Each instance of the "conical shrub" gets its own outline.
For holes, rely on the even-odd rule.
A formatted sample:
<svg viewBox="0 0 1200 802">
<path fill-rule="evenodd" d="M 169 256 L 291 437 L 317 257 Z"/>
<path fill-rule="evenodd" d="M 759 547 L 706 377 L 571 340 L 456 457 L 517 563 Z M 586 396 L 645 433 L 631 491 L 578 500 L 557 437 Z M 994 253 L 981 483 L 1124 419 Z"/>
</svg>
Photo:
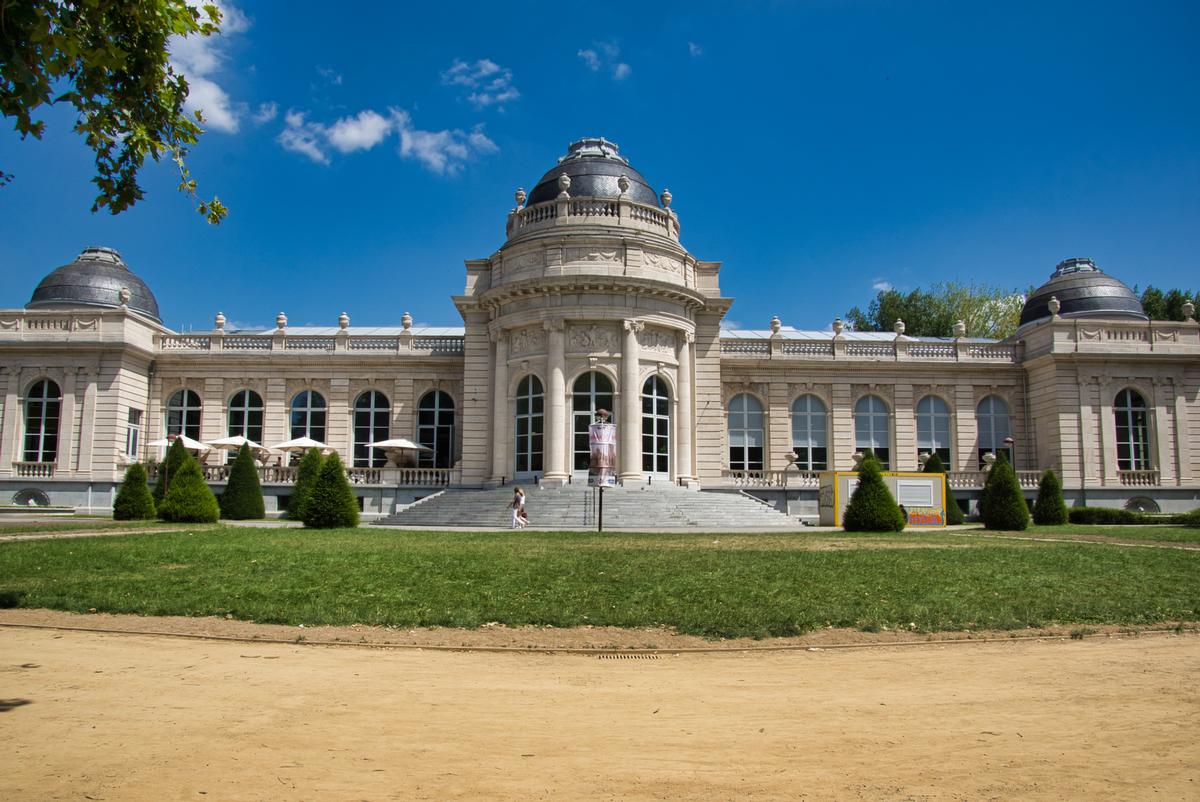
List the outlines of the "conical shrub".
<svg viewBox="0 0 1200 802">
<path fill-rule="evenodd" d="M 359 515 L 357 500 L 351 488 L 344 467 L 338 455 L 335 451 L 322 461 L 319 475 L 305 506 L 304 523 L 307 528 L 319 528 L 354 527 L 358 525 Z"/>
<path fill-rule="evenodd" d="M 858 473 L 859 483 L 853 494 L 843 517 L 843 528 L 847 531 L 902 531 L 905 524 L 903 515 L 884 482 L 878 461 L 873 454 L 867 453 L 864 457 L 859 467 Z"/>
<path fill-rule="evenodd" d="M 288 506 L 288 517 L 295 520 L 304 520 L 307 504 L 321 470 L 323 458 L 319 449 L 312 448 L 305 452 L 297 468 L 297 477 Z"/>
<path fill-rule="evenodd" d="M 202 470 L 197 461 L 188 454 L 186 460 L 178 469 L 172 477 L 164 499 L 158 510 L 159 517 L 166 521 L 198 523 L 207 523 L 216 522 L 219 517 L 219 509 L 217 501 L 204 479 Z"/>
<path fill-rule="evenodd" d="M 1069 517 L 1068 511 L 1063 497 L 1061 483 L 1055 473 L 1048 468 L 1044 473 L 1040 482 L 1038 495 L 1033 508 L 1033 522 L 1042 525 L 1059 525 L 1068 523 Z"/>
<path fill-rule="evenodd" d="M 1029 511 L 1014 470 L 1002 452 L 997 454 L 996 459 L 989 472 L 981 495 L 980 506 L 981 518 L 987 530 L 1022 531 L 1029 525 Z"/>
<path fill-rule="evenodd" d="M 190 456 L 180 439 L 176 439 L 170 446 L 164 459 L 160 464 L 153 493 L 153 499 L 156 504 L 161 504 L 164 498 L 170 482 L 174 477 L 180 467 Z"/>
<path fill-rule="evenodd" d="M 135 463 L 129 467 L 114 502 L 113 511 L 113 520 L 146 520 L 156 518 L 156 506 L 147 482 L 147 474 L 144 466 L 140 463 Z"/>
<path fill-rule="evenodd" d="M 240 449 L 231 469 L 226 488 L 220 499 L 221 518 L 233 520 L 265 519 L 265 507 L 257 467 L 248 446 L 243 444 Z"/>
<path fill-rule="evenodd" d="M 945 520 L 948 525 L 959 525 L 965 522 L 964 516 L 950 487 L 948 481 L 944 479 L 945 489 Z M 924 467 L 924 472 L 946 474 L 944 465 L 936 453 L 931 453 Z"/>
</svg>

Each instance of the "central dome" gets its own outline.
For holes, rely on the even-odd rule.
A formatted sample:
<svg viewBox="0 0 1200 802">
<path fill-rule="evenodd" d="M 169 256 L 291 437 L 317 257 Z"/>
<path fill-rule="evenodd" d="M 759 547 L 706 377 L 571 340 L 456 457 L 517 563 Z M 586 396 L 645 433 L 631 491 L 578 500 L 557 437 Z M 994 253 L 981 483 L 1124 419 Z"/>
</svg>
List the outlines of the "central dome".
<svg viewBox="0 0 1200 802">
<path fill-rule="evenodd" d="M 124 290 L 128 292 L 126 304 L 128 308 L 161 323 L 157 301 L 146 283 L 130 270 L 116 250 L 104 247 L 88 247 L 72 262 L 55 270 L 41 280 L 26 309 L 90 306 L 118 308 L 123 304 L 122 295 Z"/>
<path fill-rule="evenodd" d="M 527 198 L 526 207 L 556 199 L 560 191 L 558 185 L 559 176 L 566 173 L 571 182 L 567 193 L 572 197 L 588 197 L 617 198 L 622 194 L 617 182 L 622 174 L 629 179 L 628 199 L 646 205 L 660 206 L 656 193 L 641 174 L 630 166 L 628 160 L 619 155 L 619 145 L 602 138 L 584 138 L 570 144 L 566 155 L 559 158 L 557 166 L 544 174 Z"/>
<path fill-rule="evenodd" d="M 1036 290 L 1025 303 L 1020 318 L 1020 327 L 1052 316 L 1047 305 L 1053 297 L 1060 305 L 1059 316 L 1066 318 L 1126 319 L 1149 320 L 1136 296 L 1123 282 L 1101 271 L 1090 258 L 1071 258 L 1059 263 L 1049 281 Z"/>
</svg>

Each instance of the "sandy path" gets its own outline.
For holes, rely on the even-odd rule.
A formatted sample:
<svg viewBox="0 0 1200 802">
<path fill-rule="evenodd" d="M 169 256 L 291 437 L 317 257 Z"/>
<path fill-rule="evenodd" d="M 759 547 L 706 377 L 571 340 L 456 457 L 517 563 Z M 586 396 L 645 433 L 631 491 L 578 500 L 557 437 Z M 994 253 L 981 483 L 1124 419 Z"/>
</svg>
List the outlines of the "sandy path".
<svg viewBox="0 0 1200 802">
<path fill-rule="evenodd" d="M 658 659 L 602 659 L 594 656 L 423 652 L 187 641 L 161 637 L 7 629 L 0 634 L 0 799 L 142 800 L 627 799 L 1200 799 L 1200 691 L 1200 637 L 1190 636 L 759 654 L 662 656 Z"/>
</svg>

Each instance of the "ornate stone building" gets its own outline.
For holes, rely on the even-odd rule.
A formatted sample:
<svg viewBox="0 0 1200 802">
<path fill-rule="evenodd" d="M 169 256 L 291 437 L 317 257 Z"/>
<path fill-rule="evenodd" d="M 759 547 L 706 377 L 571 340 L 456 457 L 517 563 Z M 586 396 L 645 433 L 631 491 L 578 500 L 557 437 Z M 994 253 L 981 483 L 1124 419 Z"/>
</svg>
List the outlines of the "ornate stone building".
<svg viewBox="0 0 1200 802">
<path fill-rule="evenodd" d="M 1200 505 L 1200 329 L 1195 320 L 1150 322 L 1129 289 L 1087 260 L 1066 260 L 1027 302 L 1018 334 L 1002 343 L 970 338 L 962 327 L 943 338 L 906 337 L 900 321 L 892 334 L 792 329 L 774 319 L 764 331 L 723 331 L 721 321 L 733 301 L 719 291 L 720 263 L 700 260 L 684 249 L 669 190 L 656 193 L 609 141 L 577 141 L 507 215 L 505 243 L 488 259 L 467 260 L 465 289 L 454 298 L 462 327 L 415 328 L 407 314 L 398 328 L 352 326 L 344 313 L 333 328 L 290 327 L 281 313 L 273 331 L 231 331 L 219 313 L 210 332 L 181 334 L 162 326 L 153 294 L 112 249 L 90 248 L 40 281 L 25 309 L 0 310 L 0 498 L 17 504 L 34 500 L 103 511 L 130 461 L 156 461 L 163 449 L 148 444 L 180 433 L 203 442 L 238 434 L 268 446 L 306 435 L 342 453 L 367 513 L 379 513 L 445 486 L 486 486 L 514 480 L 571 483 L 587 473 L 586 428 L 601 407 L 610 410 L 619 432 L 620 476 L 625 484 L 657 481 L 703 489 L 739 487 L 799 514 L 815 515 L 817 471 L 853 468 L 853 454 L 872 447 L 893 470 L 918 470 L 921 453 L 939 453 L 961 498 L 971 499 L 982 482 L 982 455 L 1005 450 L 1031 492 L 1045 467 L 1060 472 L 1070 503 L 1183 511 Z M 289 495 L 294 469 L 274 455 L 261 466 L 269 510 Z M 408 437 L 430 450 L 385 453 L 370 443 Z M 225 452 L 204 455 L 207 476 L 218 488 L 225 476 Z"/>
</svg>

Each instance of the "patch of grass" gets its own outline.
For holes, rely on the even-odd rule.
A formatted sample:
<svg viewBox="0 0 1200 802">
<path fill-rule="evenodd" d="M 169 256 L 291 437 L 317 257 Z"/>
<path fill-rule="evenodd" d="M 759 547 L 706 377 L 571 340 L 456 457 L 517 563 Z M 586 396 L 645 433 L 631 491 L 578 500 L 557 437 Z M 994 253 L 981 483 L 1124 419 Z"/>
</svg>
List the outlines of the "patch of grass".
<svg viewBox="0 0 1200 802">
<path fill-rule="evenodd" d="M 1200 553 L 921 534 L 849 536 L 844 533 L 754 536 L 719 534 L 630 534 L 402 532 L 376 529 L 310 530 L 219 527 L 213 529 L 75 540 L 14 542 L 0 545 L 0 573 L 7 589 L 22 592 L 21 606 L 159 615 L 222 615 L 270 623 L 477 627 L 491 621 L 514 625 L 672 627 L 681 632 L 716 637 L 793 635 L 828 626 L 923 631 L 1021 627 L 1053 624 L 1149 623 L 1200 620 Z M 838 543 L 837 550 L 821 550 L 822 543 Z M 857 538 L 863 547 L 844 547 Z"/>
<path fill-rule="evenodd" d="M 1200 529 L 1166 525 L 1123 525 L 1117 526 L 1068 524 L 1064 525 L 1042 526 L 1032 525 L 1022 534 L 1035 536 L 1076 535 L 1100 536 L 1129 541 L 1150 541 L 1200 544 Z"/>
<path fill-rule="evenodd" d="M 110 518 L 85 519 L 81 520 L 77 517 L 33 523 L 0 523 L 0 535 L 24 534 L 42 532 L 102 531 L 135 529 L 148 527 L 159 528 L 173 528 L 173 525 L 159 521 L 147 520 L 115 521 Z"/>
</svg>

